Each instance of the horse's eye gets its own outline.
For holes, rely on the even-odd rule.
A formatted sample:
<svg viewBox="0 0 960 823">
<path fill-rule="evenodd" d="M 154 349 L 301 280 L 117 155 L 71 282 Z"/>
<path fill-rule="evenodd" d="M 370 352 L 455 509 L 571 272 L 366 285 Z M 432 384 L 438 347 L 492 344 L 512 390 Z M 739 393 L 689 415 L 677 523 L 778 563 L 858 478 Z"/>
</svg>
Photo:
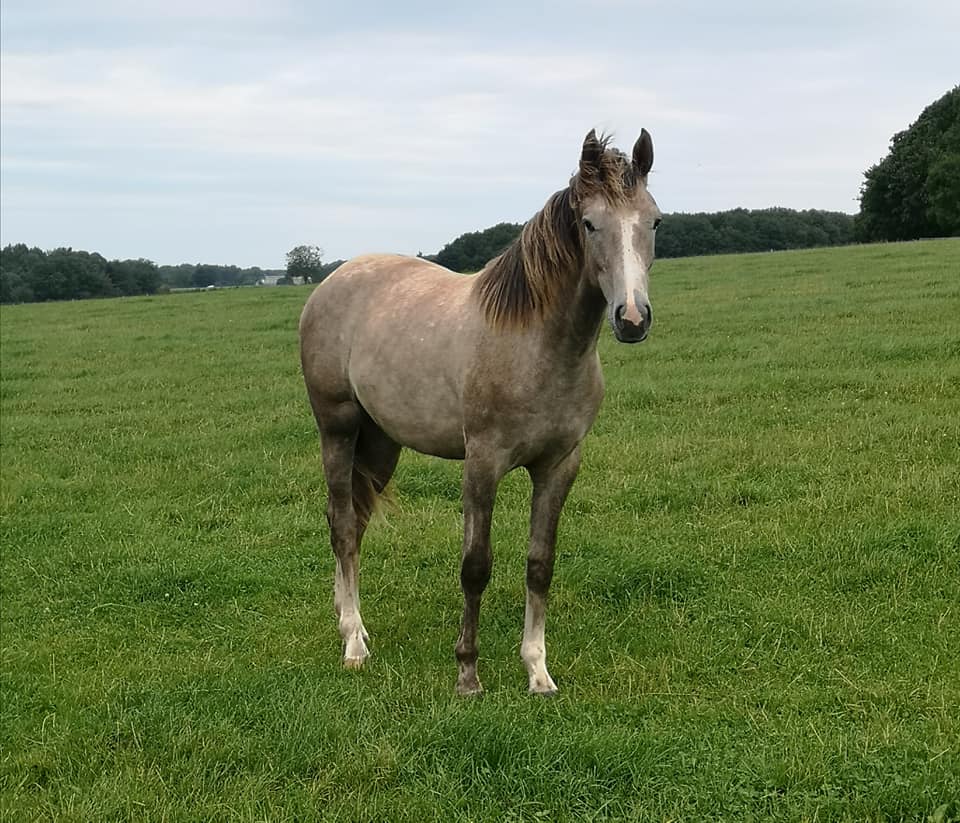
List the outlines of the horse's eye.
<svg viewBox="0 0 960 823">
<path fill-rule="evenodd" d="M 656 218 L 653 224 L 653 229 L 656 230 L 660 225 L 662 221 L 662 219 L 660 218 Z"/>
<path fill-rule="evenodd" d="M 584 219 L 583 224 L 588 233 L 592 233 L 596 231 L 596 227 L 588 219 Z"/>
</svg>

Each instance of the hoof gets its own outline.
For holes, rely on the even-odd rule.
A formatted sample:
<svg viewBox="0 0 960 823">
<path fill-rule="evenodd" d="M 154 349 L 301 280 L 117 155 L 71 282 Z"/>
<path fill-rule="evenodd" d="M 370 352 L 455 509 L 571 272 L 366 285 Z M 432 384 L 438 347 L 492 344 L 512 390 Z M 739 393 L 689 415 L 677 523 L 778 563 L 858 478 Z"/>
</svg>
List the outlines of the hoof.
<svg viewBox="0 0 960 823">
<path fill-rule="evenodd" d="M 558 694 L 558 690 L 555 687 L 550 689 L 537 690 L 531 689 L 529 690 L 529 694 L 544 698 L 553 698 Z"/>
<path fill-rule="evenodd" d="M 528 693 L 546 697 L 554 697 L 557 693 L 557 686 L 549 674 L 544 671 L 542 674 L 535 674 L 531 676 L 528 685 Z"/>
<path fill-rule="evenodd" d="M 458 681 L 456 689 L 457 695 L 463 697 L 479 697 L 483 695 L 483 688 L 478 679 L 470 681 L 462 682 Z"/>
<path fill-rule="evenodd" d="M 474 698 L 478 699 L 484 696 L 484 691 L 482 687 L 472 688 L 463 688 L 459 686 L 457 688 L 457 696 L 465 698 Z"/>
<path fill-rule="evenodd" d="M 360 657 L 349 657 L 343 659 L 343 667 L 348 670 L 358 670 L 362 669 L 366 658 Z"/>
</svg>

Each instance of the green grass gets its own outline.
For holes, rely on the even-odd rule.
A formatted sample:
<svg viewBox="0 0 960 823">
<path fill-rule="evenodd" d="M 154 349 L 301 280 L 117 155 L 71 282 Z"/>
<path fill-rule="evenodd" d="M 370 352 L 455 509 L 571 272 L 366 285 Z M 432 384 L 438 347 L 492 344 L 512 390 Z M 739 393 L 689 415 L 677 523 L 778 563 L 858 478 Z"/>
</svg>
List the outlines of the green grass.
<svg viewBox="0 0 960 823">
<path fill-rule="evenodd" d="M 565 513 L 548 625 L 551 671 L 562 691 L 553 701 L 529 698 L 519 654 L 528 481 L 518 473 L 503 482 L 494 519 L 495 570 L 480 617 L 482 700 L 455 699 L 454 645 L 459 617 L 460 466 L 405 453 L 395 480 L 398 505 L 367 535 L 361 595 L 375 654 L 361 674 L 340 670 L 319 449 L 299 376 L 295 326 L 307 289 L 241 290 L 66 304 L 2 307 L 2 662 L 0 778 L 4 820 L 796 820 L 958 820 L 960 804 L 960 240 L 908 244 L 659 262 L 653 274 L 655 332 L 642 347 L 617 346 L 605 329 L 601 343 L 608 393 Z"/>
</svg>

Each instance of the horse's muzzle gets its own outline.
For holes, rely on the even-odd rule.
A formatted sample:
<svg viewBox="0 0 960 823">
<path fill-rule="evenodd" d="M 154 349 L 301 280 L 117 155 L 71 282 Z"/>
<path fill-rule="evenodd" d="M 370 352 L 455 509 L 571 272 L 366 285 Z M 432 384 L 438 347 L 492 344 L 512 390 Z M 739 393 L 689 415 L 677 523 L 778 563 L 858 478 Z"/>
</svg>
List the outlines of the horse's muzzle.
<svg viewBox="0 0 960 823">
<path fill-rule="evenodd" d="M 649 303 L 644 303 L 640 309 L 639 322 L 632 322 L 624 317 L 626 305 L 620 304 L 614 309 L 612 326 L 616 338 L 619 342 L 632 343 L 642 342 L 647 337 L 652 321 L 652 308 Z"/>
</svg>

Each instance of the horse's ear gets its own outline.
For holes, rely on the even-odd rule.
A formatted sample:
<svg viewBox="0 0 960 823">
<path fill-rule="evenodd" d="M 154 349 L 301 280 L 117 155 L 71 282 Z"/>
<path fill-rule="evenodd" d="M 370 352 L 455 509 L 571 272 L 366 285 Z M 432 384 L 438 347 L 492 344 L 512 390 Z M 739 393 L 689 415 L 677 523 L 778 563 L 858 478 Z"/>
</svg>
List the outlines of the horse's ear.
<svg viewBox="0 0 960 823">
<path fill-rule="evenodd" d="M 644 128 L 634 146 L 632 158 L 633 164 L 639 173 L 641 177 L 645 178 L 652 167 L 653 163 L 653 147 L 652 138 L 645 128 Z"/>
<path fill-rule="evenodd" d="M 580 160 L 580 170 L 589 174 L 594 172 L 598 169 L 603 148 L 593 128 L 585 137 Z"/>
</svg>

